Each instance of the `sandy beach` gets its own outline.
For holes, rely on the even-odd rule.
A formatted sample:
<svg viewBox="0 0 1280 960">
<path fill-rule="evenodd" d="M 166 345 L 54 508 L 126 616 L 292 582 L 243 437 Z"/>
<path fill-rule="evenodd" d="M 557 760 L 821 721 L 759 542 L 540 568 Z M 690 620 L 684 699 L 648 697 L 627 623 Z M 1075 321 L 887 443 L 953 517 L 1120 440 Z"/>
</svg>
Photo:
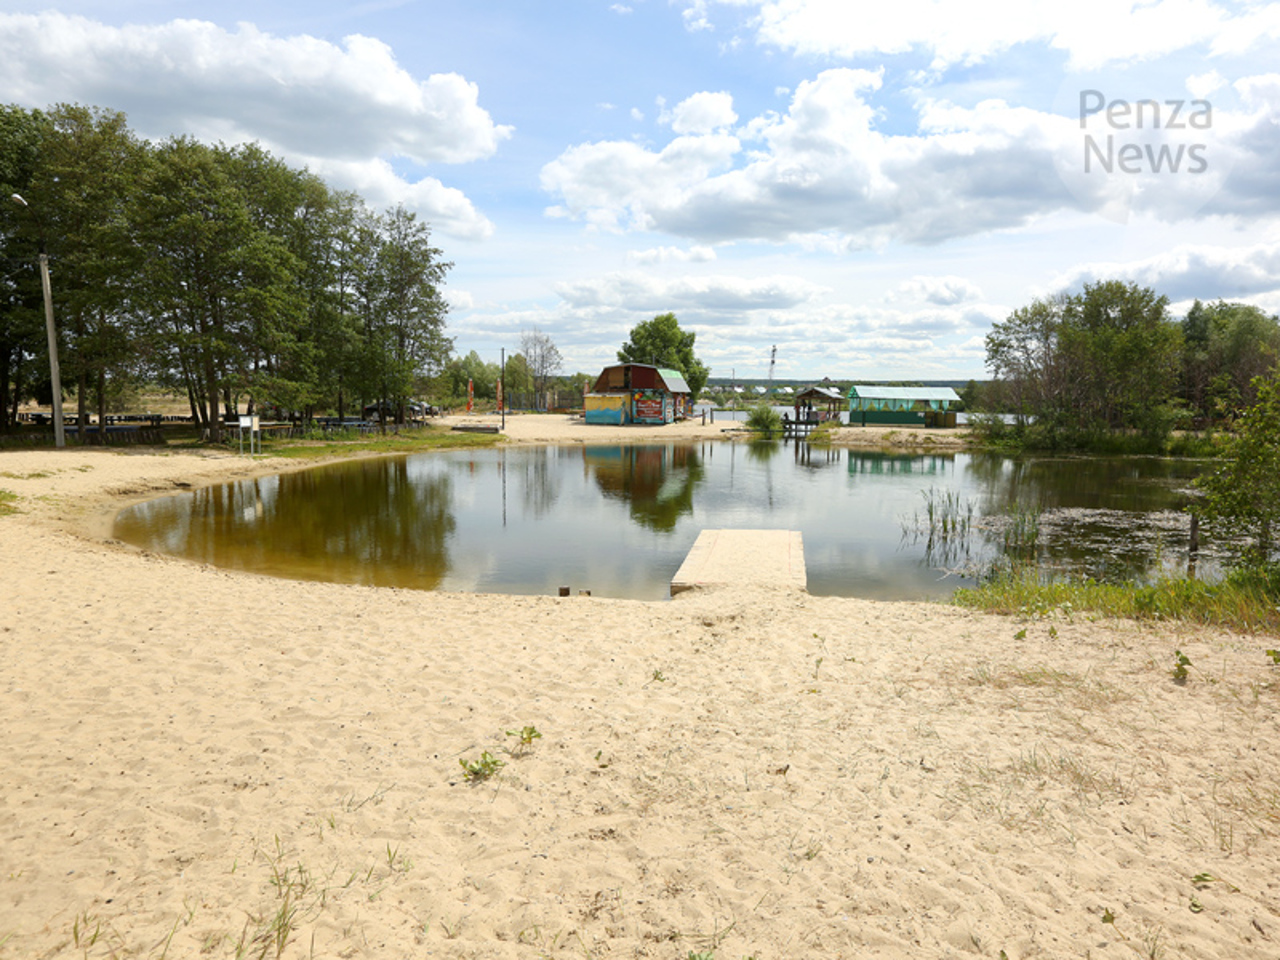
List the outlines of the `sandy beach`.
<svg viewBox="0 0 1280 960">
<path fill-rule="evenodd" d="M 137 957 L 760 958 L 1280 958 L 1280 672 L 1262 652 L 1280 641 L 1177 626 L 1094 620 L 1065 611 L 1039 619 L 986 616 L 942 605 L 811 597 L 800 590 L 691 590 L 668 602 L 431 593 L 273 580 L 140 552 L 109 540 L 113 512 L 139 499 L 300 465 L 226 452 L 78 450 L 0 452 L 0 488 L 16 495 L 16 512 L 0 517 L 0 772 L 0 958 Z M 508 417 L 513 443 L 720 437 L 727 423 L 592 429 L 564 417 Z M 923 432 L 849 430 L 839 443 L 924 444 Z M 1186 684 L 1172 681 L 1175 649 L 1193 662 Z M 961 434 L 937 431 L 929 445 L 961 445 Z"/>
</svg>

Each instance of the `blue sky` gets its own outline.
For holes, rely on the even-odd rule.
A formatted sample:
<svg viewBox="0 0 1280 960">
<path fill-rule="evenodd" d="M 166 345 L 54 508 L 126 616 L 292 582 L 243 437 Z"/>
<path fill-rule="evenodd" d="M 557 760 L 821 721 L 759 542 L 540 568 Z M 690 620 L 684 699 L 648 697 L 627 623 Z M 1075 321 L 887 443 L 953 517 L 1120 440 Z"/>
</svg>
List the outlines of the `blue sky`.
<svg viewBox="0 0 1280 960">
<path fill-rule="evenodd" d="M 206 0 L 73 0 L 53 8 L 35 0 L 7 0 L 0 15 L 0 99 L 31 108 L 72 101 L 124 111 L 136 133 L 155 140 L 179 134 L 228 143 L 253 141 L 381 208 L 404 202 L 426 220 L 453 267 L 446 291 L 456 349 L 494 360 L 533 327 L 551 336 L 565 357 L 565 372 L 593 371 L 610 361 L 634 324 L 669 310 L 698 335 L 697 350 L 716 376 L 763 377 L 776 344 L 777 376 L 787 378 L 940 379 L 984 377 L 984 336 L 993 324 L 1032 299 L 1099 279 L 1136 281 L 1168 295 L 1178 315 L 1196 298 L 1242 300 L 1280 311 L 1280 4 L 1221 0 L 1098 0 L 967 3 L 909 0 L 871 6 L 839 0 L 659 0 L 542 2 L 210 2 Z"/>
</svg>

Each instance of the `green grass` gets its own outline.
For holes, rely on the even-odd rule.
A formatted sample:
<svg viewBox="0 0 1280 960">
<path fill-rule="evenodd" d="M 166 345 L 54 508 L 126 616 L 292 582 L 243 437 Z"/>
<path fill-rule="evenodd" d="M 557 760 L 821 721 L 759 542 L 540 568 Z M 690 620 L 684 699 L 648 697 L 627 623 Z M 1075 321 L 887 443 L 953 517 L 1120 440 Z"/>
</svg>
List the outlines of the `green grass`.
<svg viewBox="0 0 1280 960">
<path fill-rule="evenodd" d="M 436 428 L 423 428 L 384 435 L 373 433 L 361 435 L 354 432 L 317 439 L 266 439 L 262 447 L 264 453 L 282 457 L 315 459 L 361 452 L 394 454 L 451 448 L 485 447 L 494 445 L 504 438 L 499 434 L 460 433 Z"/>
<path fill-rule="evenodd" d="M 1044 616 L 1057 612 L 1146 620 L 1176 620 L 1252 633 L 1280 634 L 1280 567 L 1236 570 L 1221 583 L 1169 578 L 1148 585 L 1130 584 L 1106 584 L 1091 580 L 1052 580 L 1034 568 L 1020 567 L 997 575 L 977 587 L 957 590 L 951 601 L 957 605 L 996 613 Z"/>
<path fill-rule="evenodd" d="M 13 504 L 19 499 L 17 495 L 8 490 L 0 489 L 0 516 L 18 513 L 17 507 Z"/>
<path fill-rule="evenodd" d="M 830 445 L 833 441 L 835 431 L 841 427 L 841 422 L 834 420 L 822 422 L 810 432 L 806 438 L 808 443 L 812 445 Z"/>
</svg>

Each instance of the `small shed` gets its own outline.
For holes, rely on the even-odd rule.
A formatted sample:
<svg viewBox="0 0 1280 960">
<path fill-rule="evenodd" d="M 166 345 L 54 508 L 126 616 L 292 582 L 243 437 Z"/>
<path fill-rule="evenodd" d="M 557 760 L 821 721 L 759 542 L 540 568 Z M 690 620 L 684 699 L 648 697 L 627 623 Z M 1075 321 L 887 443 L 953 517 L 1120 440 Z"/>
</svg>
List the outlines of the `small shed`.
<svg viewBox="0 0 1280 960">
<path fill-rule="evenodd" d="M 959 402 L 959 395 L 950 387 L 912 387 L 853 384 L 848 393 L 849 425 L 886 424 L 921 425 L 928 427 L 955 427 L 957 414 L 949 409 L 951 404 Z"/>
<path fill-rule="evenodd" d="M 691 407 L 689 387 L 680 372 L 644 364 L 624 363 L 604 368 L 593 387 L 584 399 L 585 421 L 589 424 L 664 424 L 689 416 Z"/>
</svg>

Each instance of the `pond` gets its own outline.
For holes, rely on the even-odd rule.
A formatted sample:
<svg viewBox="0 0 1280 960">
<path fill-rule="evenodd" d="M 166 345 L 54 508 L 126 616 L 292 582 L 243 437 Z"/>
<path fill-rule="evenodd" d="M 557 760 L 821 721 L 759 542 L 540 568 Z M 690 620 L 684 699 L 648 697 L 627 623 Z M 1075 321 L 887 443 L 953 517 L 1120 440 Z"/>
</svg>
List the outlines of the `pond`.
<svg viewBox="0 0 1280 960">
<path fill-rule="evenodd" d="M 776 442 L 514 447 L 451 451 L 333 464 L 291 474 L 240 481 L 135 505 L 118 515 L 113 535 L 127 543 L 216 565 L 284 577 L 414 588 L 522 594 L 554 594 L 561 585 L 603 596 L 660 600 L 700 530 L 708 528 L 790 529 L 802 532 L 811 593 L 878 599 L 940 599 L 977 578 L 1030 523 L 1036 557 L 1056 569 L 1115 580 L 1186 570 L 1189 520 L 1182 509 L 1203 463 L 1151 458 L 1020 458 L 974 453 L 934 454 L 869 452 Z M 1215 573 L 1211 550 L 1201 555 L 1201 575 Z"/>
</svg>

